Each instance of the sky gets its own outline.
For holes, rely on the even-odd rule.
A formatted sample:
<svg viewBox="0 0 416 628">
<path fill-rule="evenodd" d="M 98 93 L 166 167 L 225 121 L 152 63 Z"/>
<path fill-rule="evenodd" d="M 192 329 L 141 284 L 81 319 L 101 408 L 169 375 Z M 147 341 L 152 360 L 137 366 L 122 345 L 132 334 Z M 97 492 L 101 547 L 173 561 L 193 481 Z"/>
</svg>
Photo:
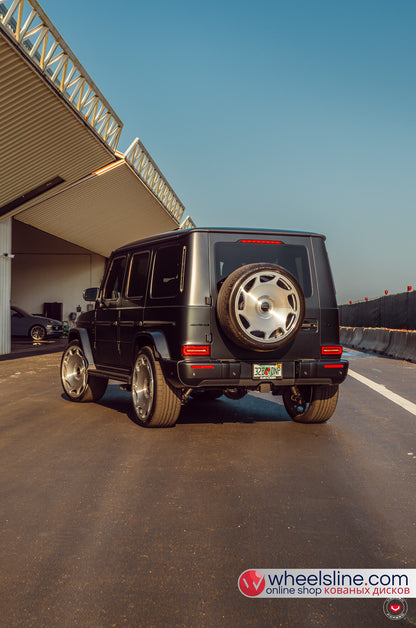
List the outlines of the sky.
<svg viewBox="0 0 416 628">
<path fill-rule="evenodd" d="M 81 0 L 39 0 L 42 7 L 125 126 L 118 147 L 123 153 L 136 137 L 140 138 L 198 226 L 256 227 L 325 233 L 339 304 L 406 290 L 409 284 L 416 289 L 416 80 L 416 0 L 211 0 L 151 0 Z"/>
</svg>

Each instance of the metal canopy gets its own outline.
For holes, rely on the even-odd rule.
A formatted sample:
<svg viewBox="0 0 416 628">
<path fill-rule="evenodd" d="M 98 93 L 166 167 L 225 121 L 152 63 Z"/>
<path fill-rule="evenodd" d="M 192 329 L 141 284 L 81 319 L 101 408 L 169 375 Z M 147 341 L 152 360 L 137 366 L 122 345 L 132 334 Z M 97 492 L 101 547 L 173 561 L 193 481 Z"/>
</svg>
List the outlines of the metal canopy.
<svg viewBox="0 0 416 628">
<path fill-rule="evenodd" d="M 111 147 L 69 101 L 68 97 L 54 84 L 48 73 L 37 66 L 39 59 L 30 57 L 30 47 L 27 42 L 19 41 L 9 24 L 4 24 L 4 4 L 0 2 L 3 11 L 0 15 L 0 168 L 1 175 L 0 198 L 0 219 L 17 212 L 28 198 L 46 198 L 53 188 L 62 188 L 117 159 Z"/>
<path fill-rule="evenodd" d="M 2 297 L 0 301 L 0 354 L 10 352 L 10 310 L 12 247 L 12 217 L 18 220 L 104 256 L 123 243 L 159 232 L 194 225 L 189 217 L 183 219 L 184 207 L 139 140 L 135 140 L 125 155 L 115 152 L 123 125 L 36 0 L 0 0 L 0 285 Z"/>
<path fill-rule="evenodd" d="M 103 245 L 97 245 L 96 238 L 83 244 L 88 248 L 108 251 L 118 239 L 115 232 L 104 235 L 104 225 L 112 226 L 115 221 L 114 212 L 119 223 L 134 226 L 135 234 L 156 232 L 181 226 L 193 226 L 189 217 L 183 220 L 184 207 L 139 140 L 134 141 L 124 156 L 116 151 L 122 124 L 36 0 L 0 0 L 0 221 L 12 216 L 51 233 L 59 232 L 60 237 L 78 243 L 81 236 L 67 222 L 80 209 L 84 220 L 102 224 Z M 122 169 L 116 174 L 87 182 L 85 178 L 107 166 L 119 162 Z M 109 190 L 106 182 L 113 179 L 114 190 Z M 56 193 L 67 189 L 63 197 Z M 67 199 L 76 200 L 76 208 Z M 126 188 L 119 184 L 122 177 Z M 44 208 L 41 202 L 49 200 L 47 204 Z M 100 198 L 100 212 L 97 202 Z"/>
<path fill-rule="evenodd" d="M 76 244 L 106 257 L 116 248 L 129 241 L 164 231 L 169 231 L 179 227 L 179 222 L 148 189 L 131 166 L 124 159 L 103 169 L 48 199 L 35 204 L 14 217 L 18 220 Z"/>
<path fill-rule="evenodd" d="M 64 41 L 37 1 L 33 0 L 0 0 L 0 23 L 4 33 L 8 35 L 11 40 L 17 44 L 20 50 L 34 65 L 48 82 L 56 88 L 61 94 L 81 115 L 88 123 L 104 140 L 111 148 L 116 149 L 122 126 L 121 122 L 76 57 Z"/>
</svg>

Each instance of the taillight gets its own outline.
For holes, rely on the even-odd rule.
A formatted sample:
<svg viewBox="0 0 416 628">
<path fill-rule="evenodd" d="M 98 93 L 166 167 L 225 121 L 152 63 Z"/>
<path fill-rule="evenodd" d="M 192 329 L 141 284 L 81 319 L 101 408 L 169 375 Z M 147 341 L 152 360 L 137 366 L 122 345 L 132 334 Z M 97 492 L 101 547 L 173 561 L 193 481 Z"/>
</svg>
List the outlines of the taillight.
<svg viewBox="0 0 416 628">
<path fill-rule="evenodd" d="M 210 345 L 183 345 L 181 350 L 182 356 L 210 356 Z"/>
<path fill-rule="evenodd" d="M 243 239 L 239 241 L 242 243 L 265 244 L 283 244 L 283 242 L 282 241 L 268 240 L 248 239 Z"/>
<path fill-rule="evenodd" d="M 324 356 L 338 356 L 342 355 L 343 350 L 342 346 L 322 346 L 321 349 L 321 355 Z"/>
</svg>

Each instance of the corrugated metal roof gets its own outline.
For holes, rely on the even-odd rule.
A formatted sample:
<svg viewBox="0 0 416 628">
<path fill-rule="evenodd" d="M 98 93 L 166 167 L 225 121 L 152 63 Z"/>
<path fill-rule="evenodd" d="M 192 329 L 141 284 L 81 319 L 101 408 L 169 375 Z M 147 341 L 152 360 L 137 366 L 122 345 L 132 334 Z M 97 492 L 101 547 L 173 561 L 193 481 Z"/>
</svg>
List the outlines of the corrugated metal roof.
<svg viewBox="0 0 416 628">
<path fill-rule="evenodd" d="M 125 156 L 112 149 L 67 98 L 45 73 L 45 69 L 29 57 L 23 43 L 16 40 L 5 26 L 0 23 L 0 219 L 10 216 L 44 231 L 106 256 L 115 248 L 132 239 L 178 228 L 184 211 L 183 206 L 141 143 L 136 139 Z M 98 175 L 93 174 L 110 165 L 117 167 Z M 188 217 L 185 224 L 192 222 Z"/>
<path fill-rule="evenodd" d="M 59 93 L 49 84 L 0 29 L 0 169 L 1 175 L 0 198 L 0 208 L 22 195 L 59 175 L 64 181 L 59 187 L 63 187 L 80 179 L 116 159 L 115 154 L 102 140 L 65 101 Z M 43 197 L 48 196 L 53 192 L 49 191 Z"/>
<path fill-rule="evenodd" d="M 100 174 L 94 175 L 51 197 L 38 203 L 32 202 L 32 207 L 16 215 L 16 219 L 102 255 L 107 256 L 116 248 L 130 241 L 177 228 L 179 223 L 149 190 L 136 173 L 126 162 L 124 161 Z"/>
<path fill-rule="evenodd" d="M 17 42 L 20 52 L 31 62 L 47 81 L 53 84 L 67 102 L 71 104 L 112 149 L 116 149 L 122 127 L 121 121 L 111 107 L 44 11 L 37 0 L 1 0 L 0 5 L 0 27 L 3 31 L 13 42 Z"/>
</svg>

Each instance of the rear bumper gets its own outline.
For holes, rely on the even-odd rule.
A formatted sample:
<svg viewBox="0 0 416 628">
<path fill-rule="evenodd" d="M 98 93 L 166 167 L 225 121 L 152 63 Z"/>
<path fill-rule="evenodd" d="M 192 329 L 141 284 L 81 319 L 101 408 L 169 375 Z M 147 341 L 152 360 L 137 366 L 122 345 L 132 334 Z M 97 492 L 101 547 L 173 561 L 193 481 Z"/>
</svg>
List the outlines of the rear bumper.
<svg viewBox="0 0 416 628">
<path fill-rule="evenodd" d="M 242 387 L 254 389 L 258 388 L 261 383 L 267 382 L 276 387 L 298 385 L 337 385 L 344 381 L 348 372 L 348 360 L 301 360 L 281 363 L 281 377 L 266 379 L 253 379 L 253 363 L 243 362 L 195 361 L 181 361 L 177 363 L 177 377 L 180 385 L 188 387 Z"/>
</svg>

